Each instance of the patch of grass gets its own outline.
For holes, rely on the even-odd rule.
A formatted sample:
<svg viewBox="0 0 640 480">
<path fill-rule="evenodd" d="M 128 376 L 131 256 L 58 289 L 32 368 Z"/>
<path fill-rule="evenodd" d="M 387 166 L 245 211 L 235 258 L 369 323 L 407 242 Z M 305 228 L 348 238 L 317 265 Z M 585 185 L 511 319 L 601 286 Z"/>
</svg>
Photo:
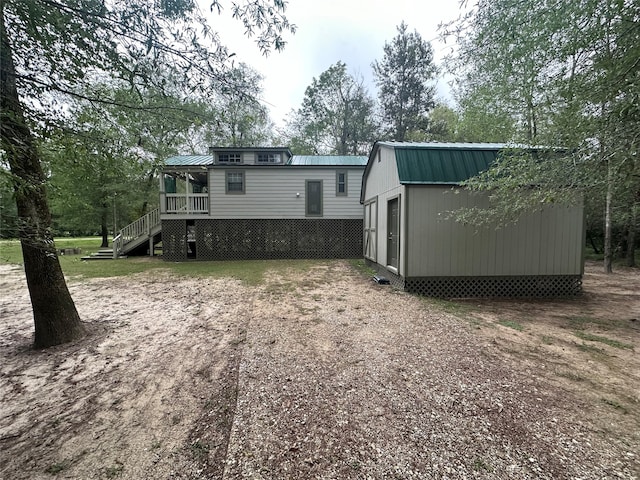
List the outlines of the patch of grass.
<svg viewBox="0 0 640 480">
<path fill-rule="evenodd" d="M 629 412 L 628 411 L 623 405 L 618 402 L 617 401 L 604 398 L 601 398 L 602 402 L 607 405 L 612 407 L 622 413 L 626 414 Z"/>
<path fill-rule="evenodd" d="M 601 355 L 606 355 L 606 352 L 602 349 L 589 344 L 585 344 L 584 342 L 581 344 L 577 345 L 579 350 L 589 353 L 593 353 Z"/>
<path fill-rule="evenodd" d="M 480 458 L 476 458 L 475 460 L 474 458 L 473 468 L 475 471 L 479 471 L 492 472 L 493 470 L 484 460 Z"/>
<path fill-rule="evenodd" d="M 622 342 L 602 336 L 591 334 L 587 332 L 577 331 L 573 333 L 580 339 L 589 341 L 602 343 L 618 349 L 628 349 L 633 350 L 634 346 L 630 344 L 626 344 Z"/>
<path fill-rule="evenodd" d="M 519 323 L 515 321 L 507 320 L 499 320 L 497 323 L 503 326 L 519 331 L 523 331 L 524 327 Z"/>
<path fill-rule="evenodd" d="M 586 316 L 574 316 L 568 318 L 568 328 L 575 330 L 584 330 L 591 326 L 596 326 L 602 330 L 611 330 L 615 328 L 628 328 L 628 322 L 622 320 L 618 320 L 594 317 Z"/>
<path fill-rule="evenodd" d="M 271 283 L 266 287 L 265 292 L 274 295 L 278 295 L 295 292 L 297 286 L 292 282 L 275 282 Z"/>
<path fill-rule="evenodd" d="M 201 441 L 197 440 L 189 445 L 189 449 L 193 457 L 198 460 L 204 460 L 208 456 L 210 448 L 208 444 L 200 442 Z"/>
<path fill-rule="evenodd" d="M 349 262 L 352 267 L 356 270 L 362 275 L 368 278 L 370 278 L 376 274 L 376 270 L 372 268 L 367 266 L 364 259 L 351 259 Z"/>
<path fill-rule="evenodd" d="M 429 297 L 421 297 L 423 301 L 447 313 L 449 313 L 462 318 L 471 312 L 472 308 L 467 304 L 455 301 L 435 298 Z"/>
<path fill-rule="evenodd" d="M 116 465 L 109 467 L 105 468 L 105 476 L 108 478 L 114 478 L 119 476 L 123 473 L 124 467 L 124 466 L 121 462 L 116 462 Z"/>
<path fill-rule="evenodd" d="M 276 271 L 289 270 L 296 272 L 304 272 L 316 265 L 321 264 L 323 260 L 269 260 L 247 261 L 203 261 L 165 262 L 159 257 L 133 257 L 112 261 L 81 261 L 81 255 L 71 255 L 69 256 L 60 256 L 59 260 L 64 274 L 72 279 L 120 277 L 148 271 L 159 270 L 169 271 L 175 274 L 193 277 L 234 278 L 250 286 L 255 286 L 263 283 L 266 272 L 272 270 Z M 65 238 L 55 239 L 57 248 L 66 248 L 77 247 L 82 249 L 82 256 L 99 250 L 102 238 L 96 237 L 86 237 L 84 238 Z M 0 240 L 0 263 L 17 264 L 22 264 L 22 254 L 19 240 Z M 295 284 L 286 286 L 294 289 Z"/>
<path fill-rule="evenodd" d="M 59 249 L 64 248 L 81 248 L 81 255 L 60 256 L 61 264 L 63 260 L 79 260 L 80 256 L 95 252 L 99 250 L 102 241 L 101 237 L 82 237 L 80 238 L 54 238 L 55 247 Z M 21 246 L 19 240 L 0 240 L 0 263 L 11 264 L 22 264 L 23 260 Z"/>
<path fill-rule="evenodd" d="M 572 381 L 579 382 L 585 381 L 585 378 L 578 375 L 572 372 L 568 371 L 566 372 L 558 372 L 557 374 L 558 376 L 566 378 Z"/>
<path fill-rule="evenodd" d="M 50 474 L 52 475 L 56 475 L 69 467 L 69 463 L 67 460 L 63 460 L 65 461 L 55 463 L 51 465 L 46 469 L 45 468 L 45 472 Z"/>
<path fill-rule="evenodd" d="M 542 343 L 546 345 L 553 345 L 554 338 L 550 336 L 544 335 L 542 335 L 541 338 Z"/>
</svg>

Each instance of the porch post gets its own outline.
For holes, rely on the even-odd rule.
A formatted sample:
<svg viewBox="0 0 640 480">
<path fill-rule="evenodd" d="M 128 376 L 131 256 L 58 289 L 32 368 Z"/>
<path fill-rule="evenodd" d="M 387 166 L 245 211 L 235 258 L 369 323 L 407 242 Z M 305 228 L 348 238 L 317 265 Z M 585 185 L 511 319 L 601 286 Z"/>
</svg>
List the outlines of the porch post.
<svg viewBox="0 0 640 480">
<path fill-rule="evenodd" d="M 160 209 L 160 213 L 166 213 L 166 193 L 165 178 L 165 174 L 163 171 L 160 176 L 160 200 L 160 206 L 159 204 Z"/>
<path fill-rule="evenodd" d="M 192 184 L 190 178 L 190 174 L 189 170 L 187 170 L 185 179 L 186 181 L 186 186 L 185 190 L 186 198 L 186 210 L 187 214 L 191 214 L 190 195 L 191 194 L 193 189 Z"/>
</svg>

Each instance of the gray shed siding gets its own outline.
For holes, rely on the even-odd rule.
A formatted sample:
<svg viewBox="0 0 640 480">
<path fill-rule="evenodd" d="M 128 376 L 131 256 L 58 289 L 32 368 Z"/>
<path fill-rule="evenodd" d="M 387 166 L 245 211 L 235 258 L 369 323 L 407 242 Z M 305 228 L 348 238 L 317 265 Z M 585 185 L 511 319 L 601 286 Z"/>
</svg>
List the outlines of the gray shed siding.
<svg viewBox="0 0 640 480">
<path fill-rule="evenodd" d="M 240 165 L 224 168 L 214 168 L 209 170 L 209 193 L 210 217 L 222 219 L 298 219 L 305 218 L 305 181 L 310 180 L 323 180 L 323 219 L 362 219 L 362 207 L 359 202 L 363 172 L 363 168 L 350 168 L 346 167 L 324 168 L 266 166 L 261 168 L 244 168 Z M 225 190 L 225 170 L 244 172 L 245 192 L 241 194 L 227 194 Z M 347 195 L 336 195 L 336 171 L 347 171 Z"/>
<path fill-rule="evenodd" d="M 514 225 L 498 229 L 466 226 L 446 217 L 447 213 L 462 207 L 487 204 L 486 198 L 459 188 L 455 192 L 450 187 L 430 186 L 407 186 L 407 206 L 406 241 L 408 255 L 403 259 L 406 263 L 406 277 L 471 276 L 581 275 L 583 268 L 584 225 L 581 205 L 567 207 L 561 206 L 546 207 L 543 211 L 529 214 L 522 218 Z"/>
</svg>

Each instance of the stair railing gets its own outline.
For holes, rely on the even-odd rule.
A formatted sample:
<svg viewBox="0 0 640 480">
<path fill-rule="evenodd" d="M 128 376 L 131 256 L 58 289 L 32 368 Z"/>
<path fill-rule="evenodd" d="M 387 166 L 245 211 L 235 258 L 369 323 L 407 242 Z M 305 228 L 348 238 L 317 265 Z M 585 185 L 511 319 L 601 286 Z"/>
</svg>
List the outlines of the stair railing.
<svg viewBox="0 0 640 480">
<path fill-rule="evenodd" d="M 159 209 L 156 209 L 146 214 L 120 230 L 114 238 L 112 242 L 113 248 L 113 258 L 117 258 L 122 254 L 124 249 L 128 243 L 139 238 L 144 235 L 150 236 L 152 229 L 160 224 L 160 216 Z"/>
</svg>

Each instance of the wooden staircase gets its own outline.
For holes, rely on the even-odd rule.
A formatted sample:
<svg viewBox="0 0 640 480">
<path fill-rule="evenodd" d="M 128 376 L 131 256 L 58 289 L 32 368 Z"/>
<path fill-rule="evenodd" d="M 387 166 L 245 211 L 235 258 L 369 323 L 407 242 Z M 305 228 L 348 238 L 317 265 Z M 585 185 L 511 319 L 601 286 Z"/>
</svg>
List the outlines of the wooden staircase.
<svg viewBox="0 0 640 480">
<path fill-rule="evenodd" d="M 103 249 L 87 257 L 81 258 L 84 260 L 96 260 L 126 258 L 127 255 L 138 255 L 142 252 L 146 253 L 148 250 L 150 256 L 154 256 L 154 247 L 161 239 L 161 226 L 159 209 L 155 209 L 120 230 L 113 240 L 111 249 Z"/>
<path fill-rule="evenodd" d="M 113 252 L 113 248 L 101 248 L 99 251 L 86 256 L 81 257 L 82 260 L 110 260 L 114 259 Z M 126 258 L 126 256 L 121 256 L 117 258 Z"/>
</svg>

